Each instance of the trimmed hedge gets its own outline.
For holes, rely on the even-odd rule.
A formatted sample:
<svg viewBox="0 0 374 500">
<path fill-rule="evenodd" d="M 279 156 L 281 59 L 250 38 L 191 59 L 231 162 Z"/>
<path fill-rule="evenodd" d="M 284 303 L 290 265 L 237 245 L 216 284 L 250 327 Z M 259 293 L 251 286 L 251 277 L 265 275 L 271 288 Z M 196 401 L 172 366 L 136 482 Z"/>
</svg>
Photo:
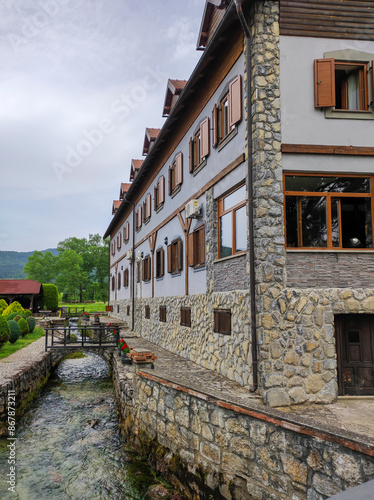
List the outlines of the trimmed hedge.
<svg viewBox="0 0 374 500">
<path fill-rule="evenodd" d="M 27 321 L 23 318 L 21 318 L 18 322 L 19 328 L 20 326 L 21 336 L 24 337 L 28 332 L 29 334 L 29 326 Z"/>
<path fill-rule="evenodd" d="M 8 317 L 10 314 L 15 313 L 20 313 L 24 314 L 24 309 L 18 301 L 15 301 L 9 305 L 2 313 L 4 317 Z"/>
<path fill-rule="evenodd" d="M 53 284 L 42 284 L 44 297 L 44 306 L 45 308 L 54 312 L 57 310 L 58 306 L 58 291 L 57 287 Z"/>
<path fill-rule="evenodd" d="M 26 319 L 31 316 L 32 316 L 32 311 L 28 309 L 26 310 L 25 311 L 24 316 Z"/>
<path fill-rule="evenodd" d="M 36 321 L 34 317 L 32 316 L 30 316 L 26 318 L 27 323 L 28 323 L 30 333 L 31 331 L 32 333 L 36 325 Z"/>
<path fill-rule="evenodd" d="M 8 323 L 10 330 L 10 336 L 9 341 L 12 345 L 13 344 L 17 341 L 21 334 L 20 328 L 19 324 L 15 321 L 13 320 L 9 320 Z"/>
<path fill-rule="evenodd" d="M 3 299 L 0 299 L 0 314 L 4 313 L 3 312 L 8 306 L 7 302 Z"/>
<path fill-rule="evenodd" d="M 10 328 L 7 321 L 4 316 L 0 316 L 0 348 L 9 340 L 10 336 Z"/>
</svg>

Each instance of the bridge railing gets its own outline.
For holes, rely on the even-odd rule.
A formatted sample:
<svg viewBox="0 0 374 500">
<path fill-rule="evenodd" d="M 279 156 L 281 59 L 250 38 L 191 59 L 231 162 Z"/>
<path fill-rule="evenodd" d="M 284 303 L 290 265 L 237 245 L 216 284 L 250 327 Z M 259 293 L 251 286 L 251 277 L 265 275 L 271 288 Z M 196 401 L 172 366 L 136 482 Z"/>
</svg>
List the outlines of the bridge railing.
<svg viewBox="0 0 374 500">
<path fill-rule="evenodd" d="M 120 334 L 120 327 L 112 325 L 111 326 L 100 324 L 99 325 L 91 324 L 89 325 L 75 326 L 62 326 L 52 325 L 45 328 L 45 350 L 61 348 L 67 349 L 71 348 L 84 347 L 100 348 L 105 347 L 117 347 Z"/>
</svg>

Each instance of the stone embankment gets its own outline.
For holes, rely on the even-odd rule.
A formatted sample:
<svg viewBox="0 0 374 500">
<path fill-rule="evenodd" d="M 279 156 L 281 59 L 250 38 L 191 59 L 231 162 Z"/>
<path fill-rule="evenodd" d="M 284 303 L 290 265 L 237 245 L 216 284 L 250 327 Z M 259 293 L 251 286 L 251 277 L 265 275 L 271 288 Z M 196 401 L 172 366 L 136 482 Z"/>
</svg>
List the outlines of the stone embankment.
<svg viewBox="0 0 374 500">
<path fill-rule="evenodd" d="M 158 357 L 152 370 L 149 365 L 123 366 L 118 356 L 113 357 L 113 374 L 119 408 L 121 428 L 131 443 L 149 456 L 153 465 L 190 499 L 273 499 L 314 500 L 325 499 L 338 492 L 374 478 L 374 423 L 372 417 L 374 400 L 343 399 L 334 404 L 301 406 L 279 410 L 264 406 L 260 400 L 250 395 L 248 390 L 218 374 L 177 356 L 143 339 L 126 336 L 126 340 L 134 349 L 143 348 L 153 350 Z"/>
</svg>

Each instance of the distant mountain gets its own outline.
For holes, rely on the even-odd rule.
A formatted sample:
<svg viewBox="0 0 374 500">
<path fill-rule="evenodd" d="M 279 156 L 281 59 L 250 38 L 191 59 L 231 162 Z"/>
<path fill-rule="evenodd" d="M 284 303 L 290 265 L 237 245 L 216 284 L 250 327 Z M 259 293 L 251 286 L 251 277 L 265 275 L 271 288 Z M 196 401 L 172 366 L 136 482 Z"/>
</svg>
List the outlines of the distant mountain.
<svg viewBox="0 0 374 500">
<path fill-rule="evenodd" d="M 28 259 L 34 252 L 0 251 L 0 279 L 26 279 L 26 275 L 23 273 L 23 269 Z M 50 250 L 53 255 L 55 255 L 58 253 L 56 248 L 51 248 L 42 251 L 44 255 L 44 253 Z"/>
</svg>

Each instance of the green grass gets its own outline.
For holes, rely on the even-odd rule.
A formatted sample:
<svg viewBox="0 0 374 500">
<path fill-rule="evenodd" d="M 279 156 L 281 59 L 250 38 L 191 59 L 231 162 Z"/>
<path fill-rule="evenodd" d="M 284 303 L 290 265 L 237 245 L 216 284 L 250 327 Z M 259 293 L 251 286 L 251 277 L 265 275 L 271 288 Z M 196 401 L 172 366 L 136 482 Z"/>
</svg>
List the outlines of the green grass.
<svg viewBox="0 0 374 500">
<path fill-rule="evenodd" d="M 61 303 L 60 302 L 59 307 L 76 307 L 80 308 L 84 307 L 86 312 L 96 312 L 105 311 L 105 310 L 107 303 L 105 302 L 95 302 L 93 303 Z"/>
<path fill-rule="evenodd" d="M 37 340 L 43 336 L 45 332 L 42 327 L 36 327 L 32 333 L 28 333 L 25 337 L 21 337 L 13 344 L 7 342 L 0 350 L 0 359 L 4 358 L 28 345 Z"/>
</svg>

